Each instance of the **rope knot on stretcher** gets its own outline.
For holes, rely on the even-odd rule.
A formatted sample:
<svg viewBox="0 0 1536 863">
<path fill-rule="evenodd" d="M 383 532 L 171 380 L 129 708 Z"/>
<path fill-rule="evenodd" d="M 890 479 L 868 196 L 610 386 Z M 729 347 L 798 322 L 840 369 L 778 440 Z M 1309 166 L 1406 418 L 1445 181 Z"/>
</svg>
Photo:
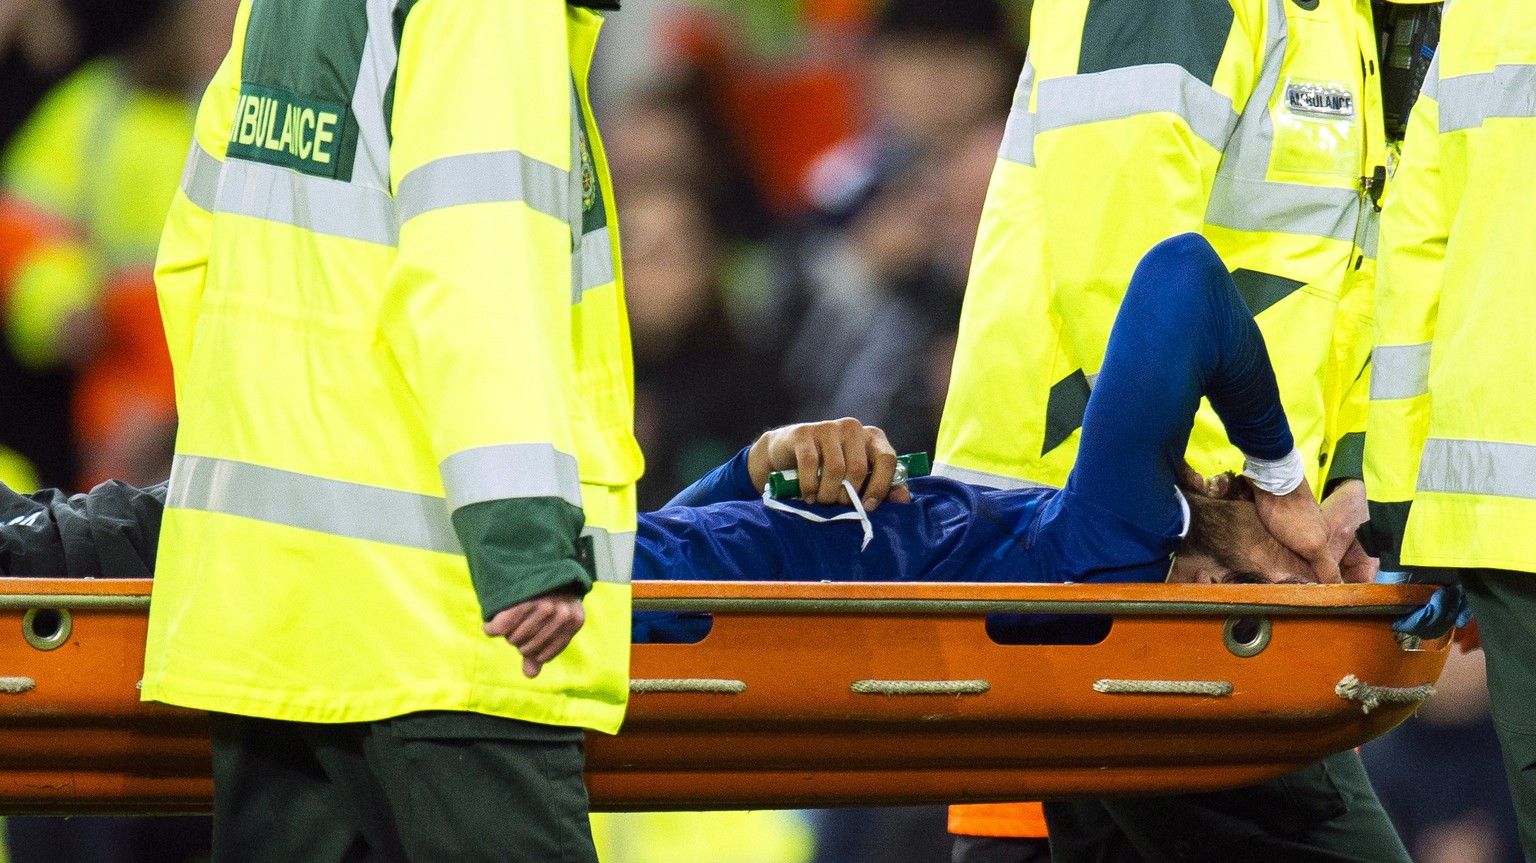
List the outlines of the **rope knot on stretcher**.
<svg viewBox="0 0 1536 863">
<path fill-rule="evenodd" d="M 1424 701 L 1435 693 L 1435 687 L 1430 682 L 1411 687 L 1392 687 L 1367 684 L 1352 674 L 1347 674 L 1335 687 L 1336 695 L 1345 700 L 1359 702 L 1363 714 L 1369 714 L 1373 709 L 1385 703 L 1403 703 Z"/>
</svg>

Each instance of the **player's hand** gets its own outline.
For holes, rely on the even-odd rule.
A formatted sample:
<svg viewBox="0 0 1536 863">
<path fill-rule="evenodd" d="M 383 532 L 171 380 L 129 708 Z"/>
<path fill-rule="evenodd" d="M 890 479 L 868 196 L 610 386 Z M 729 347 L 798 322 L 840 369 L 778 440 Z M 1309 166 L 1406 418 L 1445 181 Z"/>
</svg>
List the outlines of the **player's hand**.
<svg viewBox="0 0 1536 863">
<path fill-rule="evenodd" d="M 1322 502 L 1321 508 L 1330 528 L 1330 547 L 1339 564 L 1343 581 L 1347 583 L 1369 583 L 1374 579 L 1379 566 L 1378 560 L 1366 553 L 1356 536 L 1356 530 L 1369 519 L 1364 482 L 1357 479 L 1348 479 L 1336 486 Z"/>
<path fill-rule="evenodd" d="M 910 493 L 905 486 L 892 486 L 897 464 L 897 454 L 880 428 L 864 425 L 851 417 L 836 420 L 790 425 L 765 432 L 752 446 L 748 455 L 748 466 L 754 486 L 760 489 L 767 484 L 769 472 L 780 470 L 797 469 L 802 498 L 809 503 L 832 504 L 852 504 L 842 483 L 845 478 L 859 491 L 865 509 L 874 510 L 882 501 L 910 502 Z"/>
<path fill-rule="evenodd" d="M 537 677 L 544 665 L 563 651 L 584 624 L 585 613 L 581 598 L 574 590 L 561 589 L 526 600 L 501 611 L 484 624 L 483 631 L 487 636 L 504 638 L 523 656 L 523 673 L 529 678 Z"/>
<path fill-rule="evenodd" d="M 1332 551 L 1332 530 L 1305 479 L 1297 488 L 1284 495 L 1276 495 L 1254 488 L 1255 503 L 1259 519 L 1276 540 L 1307 561 L 1318 583 L 1341 583 L 1339 559 Z"/>
</svg>

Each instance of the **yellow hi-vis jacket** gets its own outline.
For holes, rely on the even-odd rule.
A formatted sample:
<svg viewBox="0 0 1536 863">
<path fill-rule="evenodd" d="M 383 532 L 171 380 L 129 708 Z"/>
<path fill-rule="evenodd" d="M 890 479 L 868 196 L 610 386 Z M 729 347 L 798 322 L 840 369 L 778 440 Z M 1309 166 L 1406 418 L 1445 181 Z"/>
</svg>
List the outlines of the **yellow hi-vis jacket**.
<svg viewBox="0 0 1536 863">
<path fill-rule="evenodd" d="M 320 722 L 361 721 L 429 709 L 471 711 L 537 722 L 616 731 L 626 702 L 634 493 L 643 462 L 632 434 L 632 370 L 606 161 L 591 119 L 585 83 L 601 18 L 557 0 L 347 0 L 242 4 L 230 54 L 203 99 L 192 151 L 164 235 L 156 273 L 182 417 L 159 555 L 143 686 L 144 699 L 253 716 Z M 588 588 L 585 628 L 535 679 L 524 678 L 516 649 L 480 633 L 483 618 L 552 588 Z"/>
<path fill-rule="evenodd" d="M 1035 4 L 1031 45 L 982 215 L 937 452 L 941 474 L 988 485 L 1063 484 L 1076 455 L 1082 413 L 1125 287 L 1138 260 L 1156 242 L 1184 231 L 1202 232 L 1226 262 L 1266 337 L 1287 415 L 1316 490 L 1327 475 L 1358 470 L 1358 450 L 1348 459 L 1340 440 L 1363 430 L 1376 218 L 1371 192 L 1385 174 L 1386 148 L 1370 0 L 1232 0 L 1228 3 L 1091 3 L 1085 0 Z M 1199 415 L 1188 455 L 1196 468 L 1209 473 L 1242 467 L 1208 405 Z"/>
<path fill-rule="evenodd" d="M 1382 217 L 1382 256 L 1365 467 L 1373 539 L 1384 566 L 1469 567 L 1536 571 L 1536 393 L 1530 381 L 1536 357 L 1536 182 L 1530 169 L 1536 149 L 1536 6 L 1513 0 L 1458 0 L 1446 6 L 1439 50 L 1411 116 L 1403 152 Z"/>
</svg>

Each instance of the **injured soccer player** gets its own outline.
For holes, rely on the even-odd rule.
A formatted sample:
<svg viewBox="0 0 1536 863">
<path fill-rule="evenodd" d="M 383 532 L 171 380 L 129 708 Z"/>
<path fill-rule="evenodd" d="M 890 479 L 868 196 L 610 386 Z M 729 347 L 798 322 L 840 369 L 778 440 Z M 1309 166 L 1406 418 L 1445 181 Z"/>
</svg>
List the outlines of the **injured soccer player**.
<svg viewBox="0 0 1536 863">
<path fill-rule="evenodd" d="M 1339 582 L 1338 555 L 1329 548 L 1327 524 L 1309 488 L 1283 412 L 1262 336 L 1217 255 L 1199 235 L 1187 234 L 1160 243 L 1143 258 L 1128 288 L 1083 418 L 1080 456 L 1064 488 L 991 489 L 933 476 L 892 485 L 896 457 L 882 432 L 849 419 L 774 429 L 690 487 L 661 510 L 639 515 L 633 578 L 786 581 L 1173 582 Z M 41 577 L 150 577 L 166 486 L 141 489 L 109 482 L 71 498 L 55 491 L 0 496 L 0 573 Z M 1245 475 L 1201 478 L 1185 466 L 1183 454 L 1202 395 L 1208 397 L 1246 461 Z M 804 505 L 770 501 L 762 494 L 770 471 L 793 468 L 801 476 Z"/>
<path fill-rule="evenodd" d="M 992 489 L 938 477 L 912 479 L 896 504 L 867 508 L 868 534 L 857 520 L 824 523 L 759 501 L 769 470 L 795 468 L 806 493 L 824 503 L 851 502 L 840 482 L 853 464 L 856 481 L 872 465 L 876 466 L 860 496 L 878 504 L 894 468 L 894 455 L 882 434 L 849 420 L 774 430 L 680 494 L 666 508 L 641 516 L 635 566 L 636 579 L 1051 582 L 1158 581 L 1200 582 L 1339 581 L 1338 556 L 1329 551 L 1326 521 L 1312 495 L 1284 415 L 1262 336 L 1219 258 L 1202 236 L 1188 234 L 1162 242 L 1143 258 L 1127 290 L 1084 415 L 1080 454 L 1065 488 Z M 1204 479 L 1186 468 L 1183 455 L 1202 394 L 1209 399 L 1247 463 L 1245 476 Z M 804 513 L 822 520 L 839 514 L 836 506 L 810 506 Z"/>
</svg>

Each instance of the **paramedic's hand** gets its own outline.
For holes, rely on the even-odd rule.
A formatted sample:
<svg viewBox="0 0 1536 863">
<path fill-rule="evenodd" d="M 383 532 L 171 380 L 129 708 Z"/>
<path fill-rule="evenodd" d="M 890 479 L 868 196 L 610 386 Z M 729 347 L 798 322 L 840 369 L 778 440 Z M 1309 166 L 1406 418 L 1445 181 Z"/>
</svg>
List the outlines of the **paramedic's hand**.
<svg viewBox="0 0 1536 863">
<path fill-rule="evenodd" d="M 585 614 L 580 595 L 571 590 L 561 589 L 529 599 L 501 611 L 483 625 L 483 632 L 490 637 L 503 637 L 523 655 L 523 671 L 526 677 L 533 678 L 539 674 L 544 664 L 555 658 L 567 645 L 584 624 Z"/>
<path fill-rule="evenodd" d="M 1307 482 L 1304 478 L 1299 487 L 1284 495 L 1273 495 L 1255 487 L 1254 496 L 1258 517 L 1275 539 L 1305 560 L 1311 568 L 1313 577 L 1320 583 L 1341 583 L 1339 558 L 1333 555 L 1331 544 L 1332 531 Z"/>
<path fill-rule="evenodd" d="M 1392 628 L 1396 631 L 1431 639 L 1439 638 L 1453 627 L 1460 628 L 1466 627 L 1472 619 L 1472 612 L 1466 601 L 1464 589 L 1460 583 L 1442 585 L 1432 596 L 1426 606 L 1395 619 Z M 1392 584 L 1413 583 L 1412 575 L 1408 572 L 1382 570 L 1378 574 L 1375 582 Z"/>
<path fill-rule="evenodd" d="M 752 446 L 748 455 L 748 469 L 755 487 L 762 490 L 771 471 L 793 469 L 798 471 L 802 498 L 809 503 L 832 504 L 852 504 L 841 482 L 846 478 L 861 493 L 864 509 L 873 510 L 886 500 L 904 503 L 910 502 L 910 491 L 904 486 L 891 487 L 897 464 L 897 454 L 880 428 L 864 425 L 851 417 L 835 420 L 786 426 L 765 432 Z"/>
<path fill-rule="evenodd" d="M 1370 583 L 1375 577 L 1379 562 L 1364 551 L 1356 535 L 1357 529 L 1369 519 L 1364 482 L 1357 479 L 1348 479 L 1338 484 L 1323 500 L 1321 507 L 1331 529 L 1330 547 L 1339 564 L 1343 581 L 1347 583 Z"/>
</svg>

